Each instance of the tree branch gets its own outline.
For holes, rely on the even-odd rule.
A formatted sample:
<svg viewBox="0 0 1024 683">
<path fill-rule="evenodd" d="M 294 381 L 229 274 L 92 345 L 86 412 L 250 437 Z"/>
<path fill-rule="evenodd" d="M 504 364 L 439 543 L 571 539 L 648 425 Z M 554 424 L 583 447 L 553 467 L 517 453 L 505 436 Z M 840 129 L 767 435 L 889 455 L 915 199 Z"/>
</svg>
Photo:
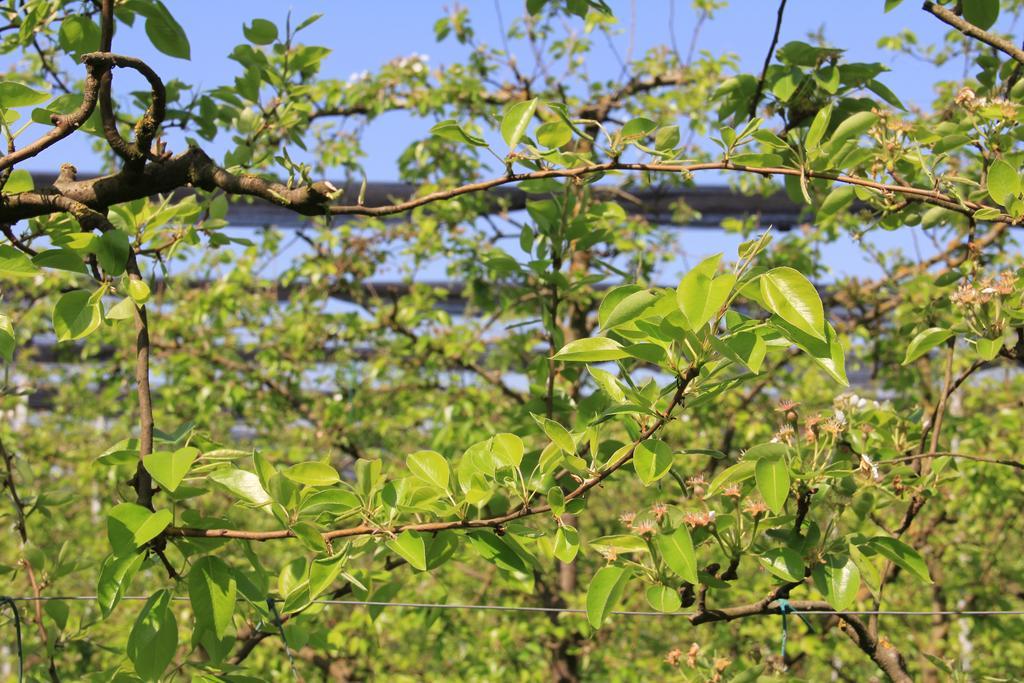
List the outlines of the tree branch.
<svg viewBox="0 0 1024 683">
<path fill-rule="evenodd" d="M 526 505 L 499 516 L 481 519 L 456 520 L 402 524 L 387 528 L 366 524 L 329 531 L 322 534 L 325 541 L 384 533 L 396 535 L 404 531 L 436 532 L 459 529 L 499 528 L 511 521 L 551 511 L 551 506 L 545 503 L 533 507 Z M 581 497 L 588 491 L 601 483 L 631 460 L 638 445 L 648 439 L 661 429 L 671 418 L 673 410 L 682 403 L 685 391 L 689 384 L 698 374 L 697 368 L 692 366 L 678 378 L 676 391 L 664 412 L 633 441 L 630 448 L 615 461 L 593 476 L 580 483 L 576 489 L 565 495 L 565 502 Z M 263 541 L 295 537 L 295 533 L 289 529 L 257 531 L 226 529 L 203 529 L 183 527 L 168 527 L 163 534 L 169 537 L 217 538 L 230 538 Z"/>
<path fill-rule="evenodd" d="M 1005 39 L 982 29 L 969 22 L 954 12 L 942 6 L 926 0 L 923 4 L 922 9 L 930 13 L 945 23 L 967 36 L 978 40 L 1010 56 L 1020 64 L 1024 64 L 1024 51 Z"/>
<path fill-rule="evenodd" d="M 768 69 L 779 38 L 785 8 L 787 0 L 780 0 L 777 12 L 777 16 L 773 36 L 767 53 L 764 62 L 750 106 L 748 118 L 752 119 L 756 116 L 757 109 L 763 90 Z"/>
</svg>

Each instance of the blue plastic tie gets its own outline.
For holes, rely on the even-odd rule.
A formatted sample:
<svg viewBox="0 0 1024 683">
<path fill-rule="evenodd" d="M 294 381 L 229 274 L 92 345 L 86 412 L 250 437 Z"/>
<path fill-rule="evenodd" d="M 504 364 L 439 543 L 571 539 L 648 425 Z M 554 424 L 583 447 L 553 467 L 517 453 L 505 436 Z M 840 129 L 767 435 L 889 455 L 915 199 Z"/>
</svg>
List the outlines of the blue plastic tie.
<svg viewBox="0 0 1024 683">
<path fill-rule="evenodd" d="M 782 619 L 782 629 L 780 654 L 784 663 L 786 656 L 786 648 L 788 635 L 787 614 L 796 614 L 806 625 L 813 633 L 813 628 L 809 621 L 789 603 L 788 599 L 780 598 L 776 600 Z"/>
</svg>

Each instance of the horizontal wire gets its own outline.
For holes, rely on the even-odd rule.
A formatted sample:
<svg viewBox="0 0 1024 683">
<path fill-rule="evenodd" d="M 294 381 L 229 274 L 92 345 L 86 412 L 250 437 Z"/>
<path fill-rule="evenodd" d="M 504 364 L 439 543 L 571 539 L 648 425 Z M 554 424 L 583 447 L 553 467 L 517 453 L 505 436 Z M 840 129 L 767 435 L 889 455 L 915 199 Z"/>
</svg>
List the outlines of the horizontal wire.
<svg viewBox="0 0 1024 683">
<path fill-rule="evenodd" d="M 393 607 L 424 609 L 486 610 L 492 611 L 587 614 L 587 609 L 527 606 L 515 606 L 479 604 L 393 602 L 323 599 L 314 599 L 309 604 L 348 606 Z M 789 613 L 833 615 L 953 616 L 973 617 L 990 616 L 1024 616 L 1024 610 L 943 610 L 923 611 L 901 610 L 846 610 L 840 611 L 818 610 L 793 610 Z M 40 601 L 97 601 L 99 596 L 32 596 L 10 597 L 13 601 L 31 602 Z M 697 614 L 696 612 L 666 612 L 614 610 L 611 614 L 626 616 L 649 617 L 688 617 Z M 147 601 L 150 596 L 125 596 L 120 599 L 126 601 Z M 189 597 L 173 595 L 172 599 L 178 601 L 189 601 Z M 272 599 L 276 603 L 284 603 L 284 599 Z M 244 597 L 237 600 L 244 601 Z"/>
</svg>

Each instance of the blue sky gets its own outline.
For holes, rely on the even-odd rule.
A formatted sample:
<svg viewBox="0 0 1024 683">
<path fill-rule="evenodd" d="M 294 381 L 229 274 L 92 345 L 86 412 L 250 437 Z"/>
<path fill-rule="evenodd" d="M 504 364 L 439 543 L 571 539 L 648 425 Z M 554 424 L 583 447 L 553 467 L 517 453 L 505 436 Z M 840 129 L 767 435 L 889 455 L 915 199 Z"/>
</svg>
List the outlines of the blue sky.
<svg viewBox="0 0 1024 683">
<path fill-rule="evenodd" d="M 239 66 L 227 57 L 234 45 L 244 41 L 241 25 L 256 16 L 282 24 L 290 8 L 295 22 L 317 12 L 324 16 L 300 35 L 303 42 L 331 47 L 332 53 L 325 62 L 324 75 L 346 78 L 353 73 L 374 69 L 393 58 L 413 53 L 428 54 L 432 65 L 462 61 L 468 49 L 452 40 L 442 44 L 434 42 L 433 25 L 451 1 L 399 0 L 372 2 L 310 0 L 287 3 L 276 0 L 248 0 L 244 2 L 170 0 L 167 4 L 190 36 L 193 59 L 185 61 L 164 56 L 151 47 L 139 21 L 134 28 L 119 27 L 114 50 L 146 59 L 164 78 L 174 77 L 203 88 L 232 82 Z M 911 58 L 883 53 L 875 46 L 879 38 L 908 26 L 926 42 L 939 40 L 946 27 L 919 9 L 916 1 L 909 1 L 885 15 L 882 0 L 789 0 L 779 44 L 806 36 L 822 27 L 830 43 L 845 48 L 851 60 L 884 61 L 894 70 L 882 79 L 908 103 L 929 104 L 936 70 Z M 744 71 L 758 72 L 767 49 L 778 5 L 772 0 L 737 0 L 702 27 L 697 47 L 714 53 L 735 52 Z M 632 15 L 636 19 L 634 55 L 641 55 L 648 47 L 671 43 L 673 27 L 680 50 L 686 51 L 696 18 L 688 0 L 676 0 L 674 28 L 669 21 L 671 0 L 610 0 L 625 32 L 615 39 L 619 55 L 626 56 Z M 393 113 L 370 124 L 364 141 L 369 154 L 365 164 L 369 179 L 394 179 L 396 155 L 414 136 L 424 134 L 432 123 Z M 499 2 L 507 25 L 522 9 L 523 0 L 463 0 L 462 5 L 469 8 L 479 42 L 501 44 L 497 8 Z M 91 154 L 86 141 L 69 140 L 23 167 L 47 170 L 66 160 L 77 164 L 82 171 L 89 171 Z M 620 71 L 616 56 L 599 36 L 588 66 L 592 73 L 613 76 Z M 121 71 L 116 89 L 143 87 Z M 943 75 L 956 77 L 963 67 L 949 64 Z"/>
</svg>

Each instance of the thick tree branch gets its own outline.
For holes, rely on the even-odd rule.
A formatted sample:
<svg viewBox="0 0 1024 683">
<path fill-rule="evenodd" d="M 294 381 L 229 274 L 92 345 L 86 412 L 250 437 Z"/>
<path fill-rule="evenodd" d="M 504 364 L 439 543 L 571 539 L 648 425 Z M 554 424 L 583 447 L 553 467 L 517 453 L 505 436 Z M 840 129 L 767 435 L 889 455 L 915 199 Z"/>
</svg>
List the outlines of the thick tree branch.
<svg viewBox="0 0 1024 683">
<path fill-rule="evenodd" d="M 1024 64 L 1024 51 L 1009 41 L 982 29 L 969 22 L 954 12 L 942 6 L 926 0 L 922 5 L 923 10 L 932 14 L 945 23 L 967 36 L 978 40 L 1008 55 L 1019 63 Z"/>
<path fill-rule="evenodd" d="M 852 615 L 841 612 L 835 612 L 834 608 L 826 602 L 805 600 L 789 600 L 790 607 L 799 612 L 821 612 L 835 615 L 848 625 L 847 634 L 856 645 L 875 662 L 893 683 L 911 683 L 913 679 L 907 670 L 902 656 L 895 648 L 880 642 L 878 638 L 871 634 L 863 621 Z M 770 593 L 764 598 L 754 603 L 712 610 L 702 610 L 691 616 L 690 621 L 695 625 L 733 620 L 758 615 L 779 614 L 779 608 L 770 605 L 782 596 L 792 584 L 787 584 Z"/>
</svg>

